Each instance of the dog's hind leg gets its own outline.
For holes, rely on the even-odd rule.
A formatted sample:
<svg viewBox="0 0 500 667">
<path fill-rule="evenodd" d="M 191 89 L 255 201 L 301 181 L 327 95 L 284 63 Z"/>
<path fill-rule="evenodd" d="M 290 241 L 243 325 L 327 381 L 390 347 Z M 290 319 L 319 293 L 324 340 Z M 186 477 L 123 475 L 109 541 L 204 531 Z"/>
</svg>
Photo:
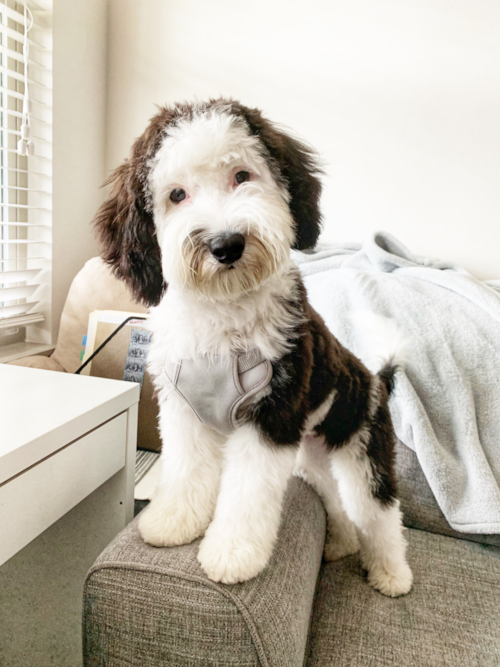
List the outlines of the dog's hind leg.
<svg viewBox="0 0 500 667">
<path fill-rule="evenodd" d="M 323 502 L 327 515 L 327 533 L 324 551 L 324 556 L 327 561 L 334 561 L 355 553 L 359 550 L 359 543 L 354 525 L 343 509 L 336 481 L 333 477 L 330 468 L 330 454 L 321 436 L 305 436 L 302 441 L 297 456 L 295 474 L 312 486 Z"/>
<path fill-rule="evenodd" d="M 331 453 L 332 473 L 337 480 L 342 503 L 350 519 L 356 524 L 361 545 L 360 553 L 363 564 L 368 572 L 368 583 L 384 594 L 393 597 L 404 595 L 410 591 L 413 579 L 411 571 L 406 560 L 406 542 L 403 535 L 402 517 L 398 501 L 395 496 L 395 486 L 392 475 L 391 465 L 391 456 L 387 457 L 387 448 L 393 437 L 387 407 L 379 407 L 378 413 L 369 426 L 362 427 L 348 442 Z"/>
</svg>

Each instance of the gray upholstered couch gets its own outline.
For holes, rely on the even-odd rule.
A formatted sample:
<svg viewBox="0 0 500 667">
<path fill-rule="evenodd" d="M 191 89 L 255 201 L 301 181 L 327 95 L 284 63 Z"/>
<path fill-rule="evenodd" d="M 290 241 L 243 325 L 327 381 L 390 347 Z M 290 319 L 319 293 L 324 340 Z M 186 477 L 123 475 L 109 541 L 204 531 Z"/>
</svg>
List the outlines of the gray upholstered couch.
<svg viewBox="0 0 500 667">
<path fill-rule="evenodd" d="M 307 667 L 500 667 L 500 536 L 459 535 L 450 529 L 435 502 L 413 452 L 399 444 L 398 465 L 402 503 L 408 528 L 409 558 L 416 579 L 411 594 L 398 599 L 385 598 L 367 585 L 357 554 L 332 564 L 321 561 L 325 535 L 325 514 L 319 498 L 303 481 L 294 478 L 288 489 L 278 543 L 270 565 L 259 577 L 243 584 L 228 586 L 210 582 L 196 561 L 198 541 L 178 548 L 160 549 L 144 544 L 138 533 L 135 519 L 101 555 L 87 577 L 84 594 L 84 662 L 87 667 L 232 666 Z"/>
<path fill-rule="evenodd" d="M 302 665 L 322 667 L 500 667 L 500 536 L 475 536 L 459 534 L 450 529 L 436 503 L 413 452 L 400 444 L 398 451 L 399 485 L 409 544 L 409 559 L 416 579 L 411 594 L 399 599 L 388 599 L 367 586 L 357 555 L 332 564 L 321 561 L 325 535 L 325 514 L 318 496 L 298 478 L 291 482 L 286 499 L 278 543 L 269 567 L 257 578 L 244 584 L 230 586 L 215 584 L 206 578 L 196 559 L 198 542 L 178 548 L 159 549 L 146 545 L 139 537 L 135 520 L 103 552 L 88 575 L 84 592 L 84 660 L 86 667 L 243 666 L 289 667 Z M 52 357 L 30 357 L 14 363 L 71 372 L 78 368 L 82 334 L 86 331 L 89 311 L 96 309 L 138 310 L 123 284 L 117 281 L 97 257 L 92 259 L 74 280 L 64 309 L 58 343 Z"/>
</svg>

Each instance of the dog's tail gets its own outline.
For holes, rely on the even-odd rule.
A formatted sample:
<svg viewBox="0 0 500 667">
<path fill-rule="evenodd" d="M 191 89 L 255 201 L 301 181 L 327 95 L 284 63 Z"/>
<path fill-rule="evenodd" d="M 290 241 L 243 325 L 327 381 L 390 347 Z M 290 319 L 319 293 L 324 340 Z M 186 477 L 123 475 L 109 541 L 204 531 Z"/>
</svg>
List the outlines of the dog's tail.
<svg viewBox="0 0 500 667">
<path fill-rule="evenodd" d="M 384 383 L 389 394 L 393 391 L 395 383 L 395 375 L 398 369 L 403 367 L 407 360 L 409 345 L 408 339 L 399 330 L 394 321 L 369 311 L 357 311 L 350 314 L 350 318 L 355 330 L 355 339 L 359 346 L 363 360 L 370 370 L 379 376 Z"/>
</svg>

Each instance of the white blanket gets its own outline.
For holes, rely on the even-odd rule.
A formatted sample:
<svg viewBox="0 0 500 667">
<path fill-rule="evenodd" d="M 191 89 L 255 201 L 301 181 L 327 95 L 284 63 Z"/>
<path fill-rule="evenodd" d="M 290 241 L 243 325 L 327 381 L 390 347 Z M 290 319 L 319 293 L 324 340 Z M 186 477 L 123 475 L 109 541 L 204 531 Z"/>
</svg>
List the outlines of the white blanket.
<svg viewBox="0 0 500 667">
<path fill-rule="evenodd" d="M 390 234 L 377 233 L 363 244 L 321 245 L 311 254 L 293 253 L 302 272 L 311 303 L 341 342 L 363 359 L 364 353 L 355 324 L 348 316 L 349 311 L 369 310 L 393 319 L 410 340 L 410 353 L 406 368 L 397 377 L 396 388 L 391 401 L 391 410 L 397 435 L 404 444 L 414 450 L 441 509 L 452 527 L 460 532 L 494 534 L 500 532 L 500 281 L 481 282 L 458 266 L 414 256 Z"/>
</svg>

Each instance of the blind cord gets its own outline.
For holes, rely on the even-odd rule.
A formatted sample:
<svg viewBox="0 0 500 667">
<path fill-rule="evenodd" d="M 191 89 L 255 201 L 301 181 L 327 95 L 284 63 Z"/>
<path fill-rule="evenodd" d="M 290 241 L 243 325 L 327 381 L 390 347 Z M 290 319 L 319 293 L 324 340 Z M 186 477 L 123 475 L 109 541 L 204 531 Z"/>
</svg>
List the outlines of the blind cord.
<svg viewBox="0 0 500 667">
<path fill-rule="evenodd" d="M 30 137 L 30 103 L 28 83 L 28 67 L 29 49 L 28 34 L 33 25 L 33 16 L 31 11 L 23 0 L 24 12 L 24 39 L 23 48 L 24 70 L 24 91 L 22 117 L 21 132 L 21 139 L 19 139 L 17 146 L 17 151 L 20 156 L 34 155 L 34 145 Z M 31 21 L 28 27 L 28 17 Z"/>
</svg>

